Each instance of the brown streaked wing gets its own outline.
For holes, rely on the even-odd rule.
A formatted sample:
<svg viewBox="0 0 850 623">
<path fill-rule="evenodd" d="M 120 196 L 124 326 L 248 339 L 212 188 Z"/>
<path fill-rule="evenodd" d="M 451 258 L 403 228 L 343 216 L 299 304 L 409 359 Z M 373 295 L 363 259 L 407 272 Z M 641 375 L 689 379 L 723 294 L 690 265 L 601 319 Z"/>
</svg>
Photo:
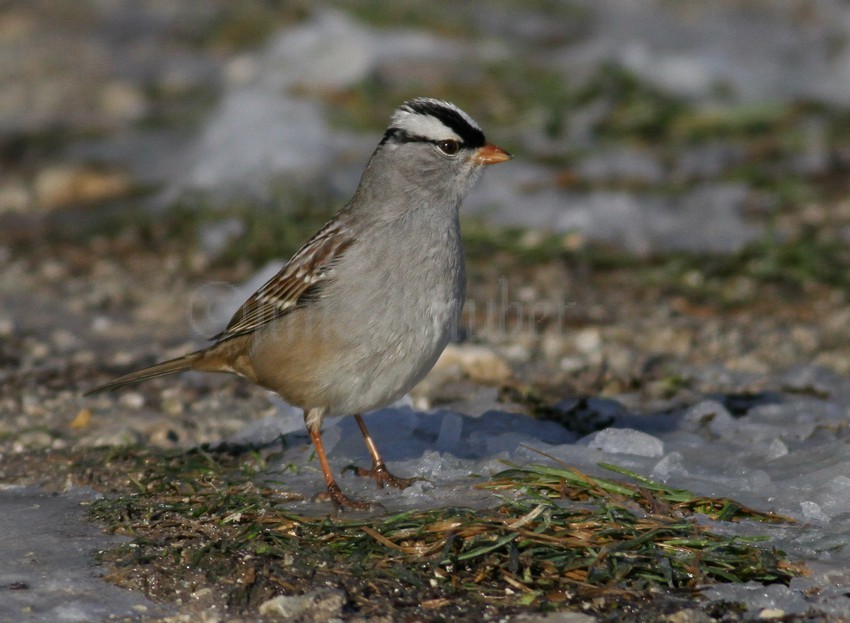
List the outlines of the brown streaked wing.
<svg viewBox="0 0 850 623">
<path fill-rule="evenodd" d="M 331 222 L 316 233 L 290 260 L 279 272 L 248 298 L 232 317 L 226 329 L 211 339 L 219 341 L 252 332 L 267 323 L 286 314 L 297 306 L 305 292 L 315 290 L 323 280 L 327 279 L 334 264 L 354 241 L 354 237 L 344 235 L 336 222 Z"/>
</svg>

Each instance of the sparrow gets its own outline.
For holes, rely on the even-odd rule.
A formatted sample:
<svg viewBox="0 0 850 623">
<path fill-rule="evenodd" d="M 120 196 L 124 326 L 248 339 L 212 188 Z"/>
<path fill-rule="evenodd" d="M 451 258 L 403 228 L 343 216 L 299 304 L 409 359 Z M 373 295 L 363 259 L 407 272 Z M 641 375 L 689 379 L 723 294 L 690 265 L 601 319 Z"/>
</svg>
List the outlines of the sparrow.
<svg viewBox="0 0 850 623">
<path fill-rule="evenodd" d="M 465 296 L 466 279 L 459 216 L 460 205 L 486 166 L 510 160 L 511 154 L 487 141 L 478 123 L 454 104 L 425 96 L 407 101 L 394 111 L 389 125 L 368 162 L 351 200 L 296 252 L 280 271 L 246 300 L 208 347 L 128 374 L 90 390 L 87 394 L 115 389 L 131 383 L 187 370 L 234 373 L 280 395 L 287 402 L 303 409 L 305 424 L 315 449 L 331 500 L 338 508 L 366 508 L 371 505 L 348 497 L 336 483 L 320 434 L 324 417 L 354 415 L 372 459 L 372 469 L 360 471 L 374 478 L 378 486 L 407 487 L 415 480 L 394 476 L 385 465 L 361 415 L 395 402 L 416 385 L 435 364 L 457 327 Z"/>
</svg>

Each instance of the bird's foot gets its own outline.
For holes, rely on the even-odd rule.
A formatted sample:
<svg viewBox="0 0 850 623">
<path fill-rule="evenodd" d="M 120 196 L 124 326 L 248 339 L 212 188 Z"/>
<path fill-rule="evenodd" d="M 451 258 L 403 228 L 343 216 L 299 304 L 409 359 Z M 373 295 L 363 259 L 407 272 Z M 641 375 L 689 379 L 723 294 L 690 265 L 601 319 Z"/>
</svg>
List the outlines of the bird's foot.
<svg viewBox="0 0 850 623">
<path fill-rule="evenodd" d="M 389 486 L 400 489 L 405 489 L 417 481 L 422 480 L 421 478 L 403 478 L 393 475 L 387 468 L 382 460 L 373 464 L 372 468 L 368 469 L 360 467 L 353 467 L 355 474 L 362 477 L 370 476 L 374 478 L 378 487 L 382 488 Z"/>
<path fill-rule="evenodd" d="M 334 483 L 327 485 L 327 491 L 319 493 L 313 497 L 314 501 L 325 501 L 329 500 L 340 510 L 368 510 L 373 508 L 377 505 L 371 503 L 353 499 L 344 494 L 338 485 Z"/>
</svg>

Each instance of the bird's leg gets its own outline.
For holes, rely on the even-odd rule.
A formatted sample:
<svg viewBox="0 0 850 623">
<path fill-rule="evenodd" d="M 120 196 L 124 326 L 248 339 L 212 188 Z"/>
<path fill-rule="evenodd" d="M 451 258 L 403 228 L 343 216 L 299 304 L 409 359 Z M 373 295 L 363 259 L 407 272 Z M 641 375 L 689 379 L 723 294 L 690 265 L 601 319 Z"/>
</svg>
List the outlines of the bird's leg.
<svg viewBox="0 0 850 623">
<path fill-rule="evenodd" d="M 344 494 L 336 482 L 329 465 L 326 453 L 321 436 L 321 422 L 323 413 L 319 410 L 311 410 L 305 413 L 305 421 L 307 429 L 319 460 L 323 475 L 326 482 L 328 496 L 335 505 L 342 509 L 369 509 L 372 505 L 368 503 L 351 499 Z"/>
<path fill-rule="evenodd" d="M 397 477 L 390 472 L 383 461 L 378 452 L 375 444 L 365 424 L 361 415 L 355 414 L 355 418 L 363 436 L 364 440 L 372 459 L 372 468 L 368 470 L 363 468 L 357 468 L 356 473 L 360 476 L 372 476 L 380 488 L 387 485 L 404 490 L 419 478 L 403 478 Z"/>
</svg>

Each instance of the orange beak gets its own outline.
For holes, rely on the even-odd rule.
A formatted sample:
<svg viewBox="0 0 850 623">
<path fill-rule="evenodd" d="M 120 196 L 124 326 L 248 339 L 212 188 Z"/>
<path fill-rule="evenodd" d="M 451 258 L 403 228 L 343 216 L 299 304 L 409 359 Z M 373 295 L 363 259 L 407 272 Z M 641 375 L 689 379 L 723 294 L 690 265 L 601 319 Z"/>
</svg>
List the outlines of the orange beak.
<svg viewBox="0 0 850 623">
<path fill-rule="evenodd" d="M 472 160 L 477 163 L 486 165 L 495 164 L 507 161 L 511 159 L 513 156 L 501 148 L 491 143 L 488 143 L 476 151 L 472 156 Z"/>
</svg>

